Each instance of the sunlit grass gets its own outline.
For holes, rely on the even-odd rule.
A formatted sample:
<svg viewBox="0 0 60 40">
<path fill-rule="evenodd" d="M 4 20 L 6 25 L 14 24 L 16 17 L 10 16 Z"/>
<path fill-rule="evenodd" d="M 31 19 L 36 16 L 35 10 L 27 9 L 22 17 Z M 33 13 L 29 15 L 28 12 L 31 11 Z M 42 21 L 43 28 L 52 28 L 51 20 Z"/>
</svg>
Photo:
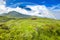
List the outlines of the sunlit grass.
<svg viewBox="0 0 60 40">
<path fill-rule="evenodd" d="M 38 18 L 34 20 L 31 18 L 30 19 L 28 18 L 26 19 L 19 19 L 11 20 L 4 22 L 0 25 L 0 40 L 60 40 L 60 21 L 52 19 L 44 18 Z M 1 23 L 1 22 L 0 21 L 0 23 Z"/>
</svg>

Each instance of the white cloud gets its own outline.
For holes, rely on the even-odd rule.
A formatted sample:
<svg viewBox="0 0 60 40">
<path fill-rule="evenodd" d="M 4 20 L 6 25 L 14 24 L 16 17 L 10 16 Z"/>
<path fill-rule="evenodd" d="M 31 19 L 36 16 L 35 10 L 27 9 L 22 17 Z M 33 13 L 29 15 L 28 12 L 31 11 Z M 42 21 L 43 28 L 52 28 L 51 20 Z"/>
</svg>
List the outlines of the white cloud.
<svg viewBox="0 0 60 40">
<path fill-rule="evenodd" d="M 6 9 L 4 0 L 0 0 L 0 14 L 6 12 Z"/>
<path fill-rule="evenodd" d="M 60 4 L 56 4 L 58 5 L 55 5 L 51 7 L 49 7 L 49 9 L 52 13 L 53 14 L 54 14 L 57 19 L 60 19 Z"/>
<path fill-rule="evenodd" d="M 27 5 L 26 7 L 31 9 L 31 11 L 28 11 L 24 9 L 17 7 L 18 8 L 13 8 L 7 7 L 5 6 L 5 2 L 3 1 L 1 2 L 0 3 L 2 3 L 4 4 L 0 4 L 0 14 L 9 12 L 10 11 L 16 11 L 23 14 L 36 16 L 45 17 L 51 18 L 55 18 L 54 15 L 53 16 L 49 10 L 48 10 L 46 6 L 42 5 L 36 5 L 30 6 L 32 5 Z"/>
<path fill-rule="evenodd" d="M 51 7 L 48 8 L 51 10 L 53 10 L 60 9 L 60 4 L 56 4 L 58 5 L 54 5 Z"/>
<path fill-rule="evenodd" d="M 3 4 L 5 4 L 4 0 L 0 0 L 0 5 Z"/>
</svg>

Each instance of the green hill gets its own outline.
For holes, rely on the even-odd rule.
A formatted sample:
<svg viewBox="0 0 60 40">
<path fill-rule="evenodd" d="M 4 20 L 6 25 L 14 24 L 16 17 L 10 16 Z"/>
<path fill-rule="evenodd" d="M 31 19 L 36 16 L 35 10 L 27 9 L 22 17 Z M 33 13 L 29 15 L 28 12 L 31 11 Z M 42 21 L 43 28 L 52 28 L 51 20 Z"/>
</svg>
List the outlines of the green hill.
<svg viewBox="0 0 60 40">
<path fill-rule="evenodd" d="M 57 20 L 45 18 L 25 18 L 27 19 L 23 18 L 23 19 L 18 18 L 14 19 L 16 18 L 10 20 L 10 18 L 6 18 L 5 20 L 9 19 L 9 20 L 4 22 L 0 22 L 0 40 L 60 40 L 60 20 Z M 1 19 L 4 20 L 4 16 L 3 19 L 1 17 L 0 21 Z"/>
<path fill-rule="evenodd" d="M 5 16 L 11 18 L 27 18 L 32 16 L 29 15 L 21 14 L 21 13 L 14 11 L 9 11 L 11 12 L 1 14 L 0 16 Z"/>
</svg>

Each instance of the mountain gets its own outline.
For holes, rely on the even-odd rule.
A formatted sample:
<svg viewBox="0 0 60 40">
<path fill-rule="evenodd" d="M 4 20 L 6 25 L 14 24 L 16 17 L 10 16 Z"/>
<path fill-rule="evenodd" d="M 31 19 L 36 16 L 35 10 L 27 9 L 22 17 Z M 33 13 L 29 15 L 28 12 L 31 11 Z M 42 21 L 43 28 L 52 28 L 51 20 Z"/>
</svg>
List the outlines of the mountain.
<svg viewBox="0 0 60 40">
<path fill-rule="evenodd" d="M 28 18 L 32 16 L 28 15 L 22 14 L 21 13 L 14 11 L 9 11 L 11 12 L 1 14 L 0 16 L 6 16 L 12 18 Z"/>
</svg>

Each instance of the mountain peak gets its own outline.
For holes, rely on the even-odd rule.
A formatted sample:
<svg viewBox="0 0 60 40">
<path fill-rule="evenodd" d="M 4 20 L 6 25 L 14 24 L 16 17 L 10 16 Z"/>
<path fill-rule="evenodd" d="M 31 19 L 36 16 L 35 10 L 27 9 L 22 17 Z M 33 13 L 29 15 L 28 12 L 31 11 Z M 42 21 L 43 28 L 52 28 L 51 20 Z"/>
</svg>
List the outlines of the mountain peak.
<svg viewBox="0 0 60 40">
<path fill-rule="evenodd" d="M 26 15 L 15 11 L 11 11 L 7 13 L 3 13 L 2 16 L 6 16 L 12 18 L 25 18 L 32 17 L 30 15 Z"/>
</svg>

